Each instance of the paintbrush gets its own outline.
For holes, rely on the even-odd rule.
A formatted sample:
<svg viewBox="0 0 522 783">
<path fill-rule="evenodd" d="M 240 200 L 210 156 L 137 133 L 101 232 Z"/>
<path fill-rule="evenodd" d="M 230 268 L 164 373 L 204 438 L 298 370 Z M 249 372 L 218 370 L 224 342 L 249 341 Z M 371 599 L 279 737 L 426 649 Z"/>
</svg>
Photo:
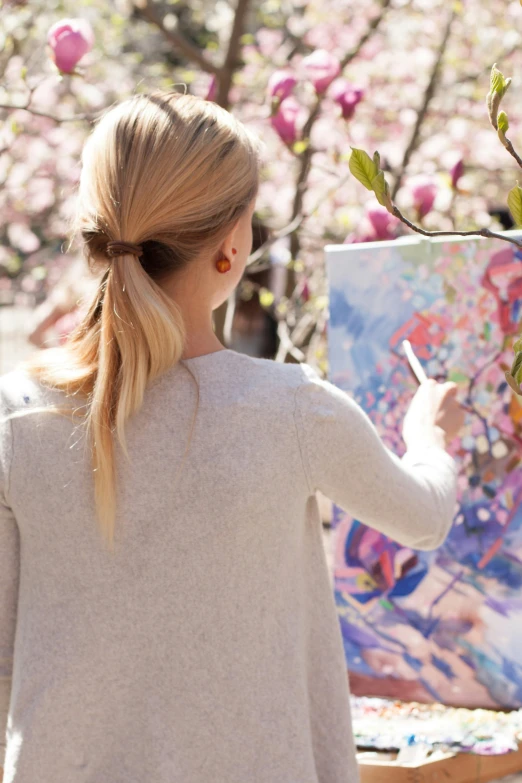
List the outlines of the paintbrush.
<svg viewBox="0 0 522 783">
<path fill-rule="evenodd" d="M 423 367 L 414 352 L 410 342 L 407 339 L 402 342 L 403 349 L 409 364 L 411 370 L 418 383 L 421 384 L 427 381 L 428 377 Z M 460 407 L 464 410 L 470 413 L 474 413 L 475 412 L 471 406 L 465 403 L 459 403 Z"/>
<path fill-rule="evenodd" d="M 402 343 L 403 348 L 410 367 L 417 381 L 421 384 L 427 381 L 428 377 L 418 358 L 417 357 L 414 352 L 410 342 L 405 339 Z"/>
</svg>

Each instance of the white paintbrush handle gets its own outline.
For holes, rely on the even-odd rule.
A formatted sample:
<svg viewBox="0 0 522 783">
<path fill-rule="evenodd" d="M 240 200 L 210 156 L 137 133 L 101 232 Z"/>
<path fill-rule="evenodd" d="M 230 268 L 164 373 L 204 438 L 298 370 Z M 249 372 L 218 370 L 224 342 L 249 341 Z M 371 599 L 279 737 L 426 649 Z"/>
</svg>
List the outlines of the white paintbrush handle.
<svg viewBox="0 0 522 783">
<path fill-rule="evenodd" d="M 414 352 L 409 340 L 404 340 L 402 345 L 410 366 L 420 385 L 428 380 L 428 376 Z"/>
</svg>

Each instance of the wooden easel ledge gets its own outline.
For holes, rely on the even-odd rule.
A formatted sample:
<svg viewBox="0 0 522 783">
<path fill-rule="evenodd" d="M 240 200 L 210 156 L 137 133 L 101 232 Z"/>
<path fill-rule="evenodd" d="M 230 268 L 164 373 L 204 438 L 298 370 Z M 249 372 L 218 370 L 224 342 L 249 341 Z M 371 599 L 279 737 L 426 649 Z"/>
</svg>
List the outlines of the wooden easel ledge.
<svg viewBox="0 0 522 783">
<path fill-rule="evenodd" d="M 398 763 L 395 754 L 372 752 L 358 752 L 357 757 L 360 771 L 361 783 L 487 783 L 522 771 L 522 743 L 518 750 L 507 754 L 492 756 L 468 754 L 436 753 L 422 762 Z"/>
</svg>

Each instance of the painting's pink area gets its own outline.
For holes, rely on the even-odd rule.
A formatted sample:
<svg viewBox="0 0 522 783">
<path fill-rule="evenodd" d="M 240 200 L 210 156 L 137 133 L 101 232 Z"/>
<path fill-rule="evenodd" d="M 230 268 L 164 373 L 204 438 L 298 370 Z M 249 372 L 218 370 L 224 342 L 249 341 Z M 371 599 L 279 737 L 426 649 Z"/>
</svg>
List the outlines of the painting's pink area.
<svg viewBox="0 0 522 783">
<path fill-rule="evenodd" d="M 378 545 L 382 540 L 382 536 L 376 531 L 369 529 L 366 534 L 362 543 L 359 548 L 359 553 L 362 559 L 369 557 L 374 552 Z"/>
<path fill-rule="evenodd" d="M 520 274 L 521 266 L 519 260 L 513 261 L 513 253 L 510 248 L 506 248 L 493 255 L 481 281 L 484 288 L 491 292 L 495 298 L 498 309 L 498 318 L 502 331 L 506 334 L 515 334 L 518 330 L 518 319 L 512 319 L 512 306 L 514 302 L 522 297 L 522 278 Z"/>
</svg>

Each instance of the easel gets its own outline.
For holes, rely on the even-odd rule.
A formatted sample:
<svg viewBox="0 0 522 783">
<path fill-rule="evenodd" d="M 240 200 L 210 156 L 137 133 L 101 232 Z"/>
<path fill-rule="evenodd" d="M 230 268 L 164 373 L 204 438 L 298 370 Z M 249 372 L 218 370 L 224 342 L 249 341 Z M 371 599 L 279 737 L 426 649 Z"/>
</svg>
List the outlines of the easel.
<svg viewBox="0 0 522 783">
<path fill-rule="evenodd" d="M 361 779 L 361 783 L 486 783 L 522 771 L 522 744 L 517 751 L 502 755 L 490 756 L 467 754 L 440 753 L 420 763 L 406 764 L 398 764 L 393 754 L 361 752 L 357 754 Z"/>
</svg>

